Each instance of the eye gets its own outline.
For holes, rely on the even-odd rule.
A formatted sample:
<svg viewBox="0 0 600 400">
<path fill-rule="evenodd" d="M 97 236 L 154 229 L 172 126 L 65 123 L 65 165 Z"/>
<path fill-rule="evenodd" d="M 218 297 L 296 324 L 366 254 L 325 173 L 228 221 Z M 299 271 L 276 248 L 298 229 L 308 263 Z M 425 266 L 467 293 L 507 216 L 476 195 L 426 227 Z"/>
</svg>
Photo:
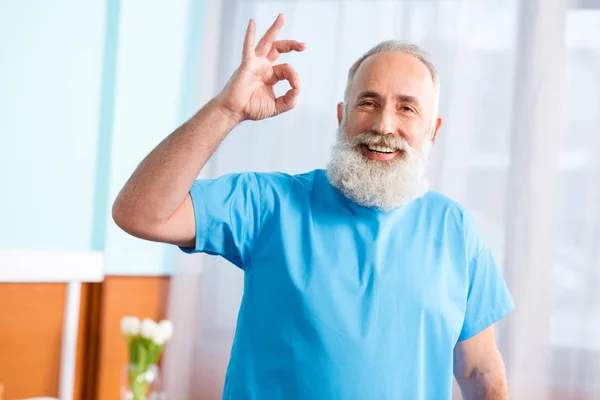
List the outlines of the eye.
<svg viewBox="0 0 600 400">
<path fill-rule="evenodd" d="M 415 111 L 411 107 L 407 106 L 403 106 L 402 105 L 401 110 L 406 112 L 410 112 L 414 113 Z"/>
<path fill-rule="evenodd" d="M 376 106 L 374 105 L 376 104 L 371 101 L 364 101 L 359 104 L 362 106 L 371 107 Z"/>
</svg>

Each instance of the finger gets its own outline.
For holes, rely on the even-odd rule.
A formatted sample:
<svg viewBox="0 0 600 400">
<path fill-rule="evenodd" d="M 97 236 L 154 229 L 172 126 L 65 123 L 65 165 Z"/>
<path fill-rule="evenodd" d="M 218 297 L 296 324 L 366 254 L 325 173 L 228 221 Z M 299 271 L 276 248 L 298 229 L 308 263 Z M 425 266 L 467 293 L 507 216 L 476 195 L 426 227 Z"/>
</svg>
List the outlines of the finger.
<svg viewBox="0 0 600 400">
<path fill-rule="evenodd" d="M 280 54 L 295 51 L 301 52 L 306 49 L 306 44 L 304 43 L 292 40 L 282 40 L 273 42 L 271 49 L 268 55 L 267 54 L 267 59 L 271 62 L 276 61 Z"/>
<path fill-rule="evenodd" d="M 272 44 L 275 40 L 284 22 L 283 14 L 279 14 L 274 22 L 261 39 L 256 47 L 255 54 L 260 57 L 267 55 L 270 50 Z"/>
<path fill-rule="evenodd" d="M 292 109 L 296 106 L 297 101 L 297 97 L 299 93 L 299 89 L 291 89 L 283 96 L 281 96 L 276 99 L 276 106 L 277 114 L 280 114 L 284 112 L 288 111 Z"/>
<path fill-rule="evenodd" d="M 254 20 L 250 18 L 248 25 L 245 37 L 243 49 L 243 58 L 247 58 L 255 56 L 254 48 L 255 34 L 256 26 Z"/>
<path fill-rule="evenodd" d="M 300 89 L 300 83 L 298 74 L 290 64 L 284 63 L 285 64 L 280 64 L 273 67 L 274 76 L 269 84 L 273 85 L 279 81 L 287 80 L 293 89 Z"/>
</svg>

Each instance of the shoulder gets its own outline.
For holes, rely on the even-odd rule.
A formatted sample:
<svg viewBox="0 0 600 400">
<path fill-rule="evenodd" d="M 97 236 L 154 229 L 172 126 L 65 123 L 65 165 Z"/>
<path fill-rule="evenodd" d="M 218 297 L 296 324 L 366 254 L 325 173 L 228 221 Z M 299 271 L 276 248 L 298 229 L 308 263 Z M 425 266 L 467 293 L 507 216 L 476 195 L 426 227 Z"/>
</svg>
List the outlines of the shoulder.
<svg viewBox="0 0 600 400">
<path fill-rule="evenodd" d="M 428 191 L 424 196 L 417 200 L 418 206 L 420 209 L 434 217 L 435 216 L 446 219 L 450 218 L 453 221 L 462 224 L 463 218 L 466 213 L 465 207 L 458 202 L 438 192 L 432 191 Z"/>
<path fill-rule="evenodd" d="M 316 170 L 294 175 L 282 172 L 252 172 L 248 171 L 228 173 L 215 178 L 205 179 L 199 179 L 194 182 L 190 191 L 192 197 L 205 196 L 215 196 L 219 198 L 226 196 L 231 196 L 251 198 L 262 203 L 279 203 L 282 199 L 299 198 L 305 198 L 311 194 L 315 186 L 321 179 L 322 171 Z"/>
<path fill-rule="evenodd" d="M 314 170 L 306 172 L 299 174 L 292 174 L 281 172 L 250 172 L 260 181 L 275 184 L 287 185 L 292 184 L 304 184 L 314 182 L 322 174 L 322 170 Z"/>
<path fill-rule="evenodd" d="M 313 170 L 299 174 L 290 174 L 282 172 L 255 172 L 251 173 L 256 181 L 260 189 L 263 189 L 288 192 L 291 191 L 311 191 L 323 174 L 321 170 Z"/>
<path fill-rule="evenodd" d="M 275 188 L 288 189 L 295 186 L 311 187 L 321 174 L 319 169 L 295 175 L 282 172 L 256 172 L 250 171 L 238 172 L 234 172 L 221 175 L 215 178 L 207 178 L 197 179 L 193 185 L 200 185 L 217 183 L 228 184 L 239 186 L 254 186 L 260 188 Z"/>
<path fill-rule="evenodd" d="M 444 225 L 447 229 L 452 230 L 457 234 L 459 234 L 464 241 L 469 253 L 476 254 L 480 252 L 486 245 L 477 223 L 472 213 L 465 208 L 462 204 L 438 192 L 430 191 L 421 199 L 421 204 L 428 215 L 433 221 L 438 221 Z"/>
</svg>

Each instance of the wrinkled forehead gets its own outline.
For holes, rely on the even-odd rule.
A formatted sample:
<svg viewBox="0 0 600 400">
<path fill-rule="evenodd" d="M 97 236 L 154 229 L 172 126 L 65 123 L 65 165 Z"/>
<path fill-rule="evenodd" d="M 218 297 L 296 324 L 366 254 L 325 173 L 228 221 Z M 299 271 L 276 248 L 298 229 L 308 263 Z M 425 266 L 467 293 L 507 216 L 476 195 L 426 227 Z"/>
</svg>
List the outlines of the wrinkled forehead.
<svg viewBox="0 0 600 400">
<path fill-rule="evenodd" d="M 431 100 L 435 99 L 436 90 L 432 74 L 426 65 L 419 59 L 409 54 L 398 52 L 383 52 L 368 57 L 358 68 L 350 84 L 348 101 L 352 103 L 358 94 L 365 91 L 373 91 L 385 97 L 390 96 L 404 95 L 417 97 L 424 104 L 432 104 Z"/>
</svg>

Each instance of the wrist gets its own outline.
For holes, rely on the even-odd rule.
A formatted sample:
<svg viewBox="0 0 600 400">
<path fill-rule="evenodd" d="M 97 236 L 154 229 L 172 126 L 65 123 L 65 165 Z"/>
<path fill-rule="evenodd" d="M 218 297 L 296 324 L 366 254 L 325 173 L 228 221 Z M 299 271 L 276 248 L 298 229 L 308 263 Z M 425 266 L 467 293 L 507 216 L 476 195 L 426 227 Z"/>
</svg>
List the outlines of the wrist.
<svg viewBox="0 0 600 400">
<path fill-rule="evenodd" d="M 231 107 L 218 95 L 210 101 L 211 105 L 215 108 L 216 112 L 229 124 L 233 127 L 244 121 L 246 119 L 241 111 L 236 111 Z"/>
</svg>

